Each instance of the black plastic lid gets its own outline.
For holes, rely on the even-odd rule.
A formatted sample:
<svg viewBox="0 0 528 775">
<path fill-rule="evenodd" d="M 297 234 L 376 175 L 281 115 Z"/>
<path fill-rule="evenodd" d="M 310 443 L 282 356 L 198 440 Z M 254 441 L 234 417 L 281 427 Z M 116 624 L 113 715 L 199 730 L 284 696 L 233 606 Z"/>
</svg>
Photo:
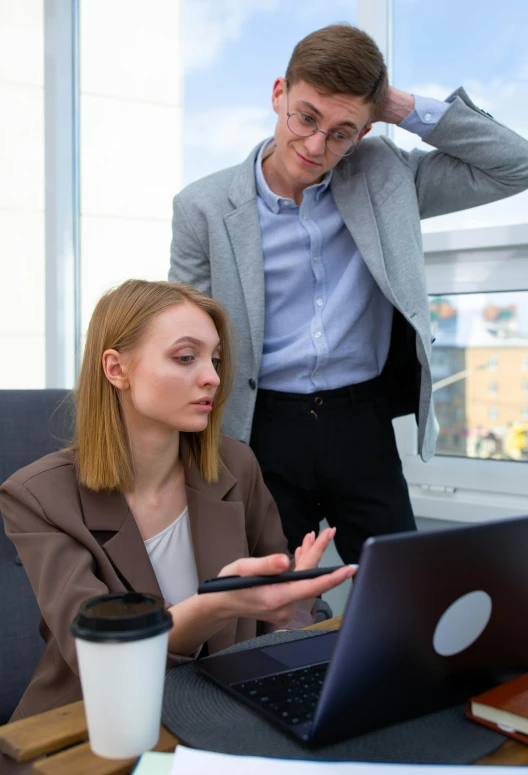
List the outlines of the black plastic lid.
<svg viewBox="0 0 528 775">
<path fill-rule="evenodd" d="M 81 603 L 77 614 L 70 626 L 70 631 L 74 637 L 95 642 L 127 642 L 149 638 L 169 630 L 172 626 L 172 616 L 164 609 L 164 602 L 159 596 L 133 592 L 117 594 L 108 594 L 86 600 Z"/>
</svg>

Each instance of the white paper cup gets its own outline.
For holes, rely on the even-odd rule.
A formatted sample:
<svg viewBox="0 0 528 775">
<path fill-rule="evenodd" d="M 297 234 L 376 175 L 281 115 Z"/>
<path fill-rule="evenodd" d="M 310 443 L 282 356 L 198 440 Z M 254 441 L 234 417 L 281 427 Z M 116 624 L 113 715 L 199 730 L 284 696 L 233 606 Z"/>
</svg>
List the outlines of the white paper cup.
<svg viewBox="0 0 528 775">
<path fill-rule="evenodd" d="M 112 759 L 136 757 L 156 746 L 159 736 L 169 631 L 172 625 L 172 617 L 164 609 L 163 600 L 153 595 L 131 592 L 122 594 L 101 596 L 83 602 L 71 626 L 71 631 L 75 638 L 80 677 L 86 713 L 90 746 L 95 754 Z"/>
</svg>

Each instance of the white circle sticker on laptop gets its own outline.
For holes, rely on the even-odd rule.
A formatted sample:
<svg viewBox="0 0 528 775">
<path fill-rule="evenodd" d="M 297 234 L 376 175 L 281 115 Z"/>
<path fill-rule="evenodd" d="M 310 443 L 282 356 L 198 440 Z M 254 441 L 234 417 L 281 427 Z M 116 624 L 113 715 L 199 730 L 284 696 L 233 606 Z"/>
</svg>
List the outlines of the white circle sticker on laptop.
<svg viewBox="0 0 528 775">
<path fill-rule="evenodd" d="M 436 626 L 433 638 L 433 647 L 440 656 L 450 656 L 460 653 L 476 641 L 488 624 L 492 609 L 492 602 L 490 596 L 482 590 L 476 590 L 462 596 L 453 602 L 443 613 Z"/>
</svg>

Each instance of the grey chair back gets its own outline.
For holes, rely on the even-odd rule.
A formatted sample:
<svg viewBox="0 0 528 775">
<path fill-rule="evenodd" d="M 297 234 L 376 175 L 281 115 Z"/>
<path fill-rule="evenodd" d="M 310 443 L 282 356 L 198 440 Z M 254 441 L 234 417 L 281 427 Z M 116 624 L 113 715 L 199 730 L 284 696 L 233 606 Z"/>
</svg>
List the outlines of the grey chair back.
<svg viewBox="0 0 528 775">
<path fill-rule="evenodd" d="M 0 522 L 0 724 L 6 723 L 17 705 L 31 678 L 44 646 L 39 630 L 40 612 L 28 579 L 17 555 L 14 545 L 6 537 L 2 519 Z M 72 403 L 64 402 L 69 392 L 65 390 L 44 389 L 40 390 L 0 390 L 0 483 L 4 482 L 16 470 L 66 445 L 70 438 L 72 426 Z"/>
</svg>

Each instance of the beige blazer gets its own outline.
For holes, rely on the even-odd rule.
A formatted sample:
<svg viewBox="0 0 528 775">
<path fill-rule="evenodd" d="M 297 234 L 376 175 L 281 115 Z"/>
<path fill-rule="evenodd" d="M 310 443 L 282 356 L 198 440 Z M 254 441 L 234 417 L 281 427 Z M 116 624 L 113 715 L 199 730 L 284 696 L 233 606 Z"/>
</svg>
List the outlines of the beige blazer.
<svg viewBox="0 0 528 775">
<path fill-rule="evenodd" d="M 96 595 L 128 589 L 161 595 L 160 588 L 135 520 L 122 493 L 94 492 L 79 484 L 74 467 L 75 458 L 73 452 L 59 452 L 47 456 L 13 474 L 0 488 L 0 506 L 7 535 L 14 543 L 28 575 L 42 614 L 41 631 L 47 647 L 12 719 L 21 718 L 78 700 L 82 698 L 74 644 L 69 627 L 81 600 Z M 250 448 L 238 441 L 224 437 L 221 450 L 223 464 L 218 482 L 205 485 L 194 461 L 186 470 L 186 487 L 191 531 L 199 581 L 216 576 L 225 565 L 239 558 L 288 551 L 276 506 L 262 479 L 259 466 Z M 208 652 L 212 653 L 257 635 L 257 621 L 250 619 L 232 619 L 207 642 Z M 287 626 L 291 628 L 311 623 L 306 605 Z M 191 657 L 169 654 L 168 667 L 189 661 Z M 184 442 L 183 459 L 188 459 Z"/>
</svg>

